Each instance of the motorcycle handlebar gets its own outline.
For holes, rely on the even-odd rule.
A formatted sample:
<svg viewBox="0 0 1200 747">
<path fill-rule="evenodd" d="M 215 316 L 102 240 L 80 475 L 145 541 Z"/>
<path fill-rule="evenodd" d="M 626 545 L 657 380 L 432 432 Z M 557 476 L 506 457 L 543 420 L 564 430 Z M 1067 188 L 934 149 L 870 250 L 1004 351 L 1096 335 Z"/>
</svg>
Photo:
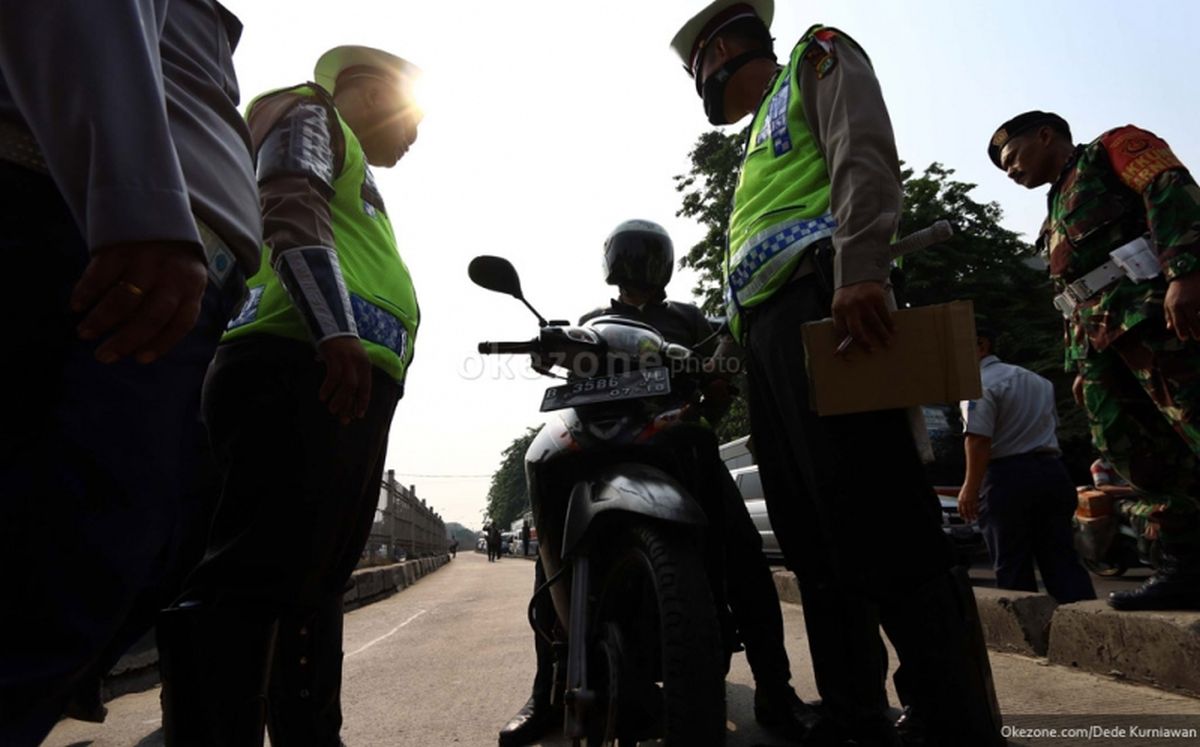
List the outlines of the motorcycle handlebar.
<svg viewBox="0 0 1200 747">
<path fill-rule="evenodd" d="M 483 354 L 531 354 L 537 352 L 538 348 L 536 339 L 522 342 L 482 342 L 478 344 L 478 353 Z"/>
</svg>

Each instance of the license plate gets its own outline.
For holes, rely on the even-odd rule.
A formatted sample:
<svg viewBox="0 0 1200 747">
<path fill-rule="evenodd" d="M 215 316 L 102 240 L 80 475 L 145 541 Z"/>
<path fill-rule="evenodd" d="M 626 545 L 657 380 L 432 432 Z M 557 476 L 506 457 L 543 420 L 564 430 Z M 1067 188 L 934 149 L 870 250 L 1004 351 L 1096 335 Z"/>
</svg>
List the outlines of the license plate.
<svg viewBox="0 0 1200 747">
<path fill-rule="evenodd" d="M 540 408 L 542 412 L 602 402 L 617 401 L 665 395 L 670 393 L 669 369 L 663 366 L 615 375 L 579 380 L 568 384 L 547 389 Z"/>
</svg>

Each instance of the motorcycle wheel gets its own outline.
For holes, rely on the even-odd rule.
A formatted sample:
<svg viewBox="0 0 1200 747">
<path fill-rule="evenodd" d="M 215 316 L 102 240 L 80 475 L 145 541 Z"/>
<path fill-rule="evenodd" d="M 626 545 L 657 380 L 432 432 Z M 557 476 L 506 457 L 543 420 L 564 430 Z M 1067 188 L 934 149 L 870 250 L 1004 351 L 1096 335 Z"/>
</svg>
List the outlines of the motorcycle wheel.
<svg viewBox="0 0 1200 747">
<path fill-rule="evenodd" d="M 635 524 L 608 535 L 601 579 L 596 586 L 589 675 L 598 696 L 597 721 L 589 731 L 588 745 L 633 745 L 642 739 L 662 738 L 667 746 L 722 745 L 725 735 L 725 692 L 720 632 L 708 579 L 695 538 L 675 527 Z"/>
</svg>

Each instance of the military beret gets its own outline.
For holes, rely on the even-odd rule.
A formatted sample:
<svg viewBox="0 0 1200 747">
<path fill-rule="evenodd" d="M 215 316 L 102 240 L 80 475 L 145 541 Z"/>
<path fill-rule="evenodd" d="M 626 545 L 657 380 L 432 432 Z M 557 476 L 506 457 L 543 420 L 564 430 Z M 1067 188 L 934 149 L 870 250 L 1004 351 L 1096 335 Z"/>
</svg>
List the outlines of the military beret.
<svg viewBox="0 0 1200 747">
<path fill-rule="evenodd" d="M 1003 148 L 1011 139 L 1027 132 L 1043 126 L 1049 126 L 1069 137 L 1070 129 L 1068 123 L 1057 114 L 1034 110 L 1017 115 L 1000 126 L 991 137 L 988 148 L 988 155 L 997 167 L 1001 168 L 1000 155 Z"/>
</svg>

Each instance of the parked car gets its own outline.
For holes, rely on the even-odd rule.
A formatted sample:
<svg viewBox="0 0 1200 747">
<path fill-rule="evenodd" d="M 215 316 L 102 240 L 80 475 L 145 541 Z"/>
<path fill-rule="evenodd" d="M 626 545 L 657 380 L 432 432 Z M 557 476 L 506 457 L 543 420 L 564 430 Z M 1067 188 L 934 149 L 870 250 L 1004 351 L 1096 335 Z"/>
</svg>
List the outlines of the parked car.
<svg viewBox="0 0 1200 747">
<path fill-rule="evenodd" d="M 965 460 L 962 444 L 962 427 L 958 408 L 951 406 L 925 406 L 922 410 L 935 461 L 927 466 L 928 477 L 933 483 L 941 505 L 943 531 L 959 551 L 959 562 L 968 564 L 975 555 L 987 551 L 980 529 L 975 522 L 965 522 L 957 510 L 957 497 L 965 469 Z M 770 524 L 757 465 L 743 466 L 748 452 L 745 438 L 722 445 L 722 457 L 738 485 L 751 516 L 762 537 L 765 555 L 770 559 L 782 561 L 783 556 Z"/>
<path fill-rule="evenodd" d="M 782 562 L 783 556 L 769 520 L 763 491 L 757 465 L 753 465 L 730 470 L 745 503 L 748 511 L 762 539 L 763 553 L 769 560 Z"/>
</svg>

